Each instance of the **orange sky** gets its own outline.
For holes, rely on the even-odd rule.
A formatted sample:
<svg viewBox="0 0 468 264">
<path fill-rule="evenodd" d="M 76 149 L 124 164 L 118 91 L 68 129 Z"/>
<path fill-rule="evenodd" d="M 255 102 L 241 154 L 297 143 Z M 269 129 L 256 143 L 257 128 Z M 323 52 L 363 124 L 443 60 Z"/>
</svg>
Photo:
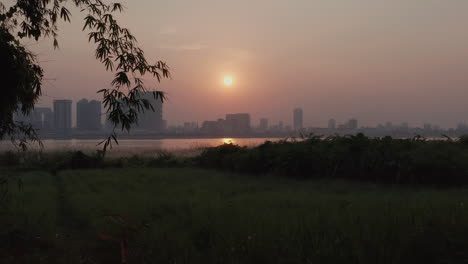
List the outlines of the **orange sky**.
<svg viewBox="0 0 468 264">
<path fill-rule="evenodd" d="M 444 126 L 455 126 L 458 121 L 468 121 L 468 17 L 468 1 L 460 0 L 355 0 L 351 1 L 333 0 L 240 0 L 236 1 L 210 0 L 185 1 L 179 0 L 126 0 L 126 12 L 120 16 L 121 23 L 130 28 L 146 52 L 149 59 L 163 59 L 171 66 L 173 79 L 162 83 L 157 87 L 167 91 L 170 99 L 165 106 L 164 118 L 171 124 L 220 118 L 229 112 L 250 112 L 256 124 L 259 117 L 269 117 L 273 123 L 283 119 L 286 124 L 291 124 L 292 109 L 300 105 L 304 110 L 305 126 L 324 126 L 330 117 L 342 122 L 355 116 L 364 125 L 374 125 L 388 121 L 398 123 L 406 121 L 413 125 L 430 122 Z M 39 56 L 46 70 L 45 95 L 40 105 L 50 105 L 52 98 L 68 98 L 76 101 L 84 97 L 100 99 L 95 91 L 109 85 L 112 76 L 93 57 L 94 44 L 88 44 L 86 33 L 82 32 L 82 15 L 75 9 L 71 24 L 61 23 L 60 50 L 53 50 L 49 41 L 27 43 Z M 227 87 L 222 85 L 225 74 L 233 77 L 234 85 Z"/>
</svg>

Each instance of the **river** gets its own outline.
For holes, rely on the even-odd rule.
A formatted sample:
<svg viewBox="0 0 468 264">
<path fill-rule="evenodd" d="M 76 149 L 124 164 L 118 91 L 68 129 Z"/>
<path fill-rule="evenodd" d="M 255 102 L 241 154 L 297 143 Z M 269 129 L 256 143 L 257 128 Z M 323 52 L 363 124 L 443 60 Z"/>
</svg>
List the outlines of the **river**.
<svg viewBox="0 0 468 264">
<path fill-rule="evenodd" d="M 113 144 L 113 148 L 108 152 L 112 155 L 127 156 L 137 154 L 144 154 L 144 155 L 157 153 L 163 151 L 167 151 L 184 155 L 192 155 L 200 152 L 203 148 L 217 146 L 226 143 L 231 143 L 243 146 L 255 146 L 263 143 L 268 140 L 273 141 L 281 140 L 277 138 L 192 138 L 190 139 L 156 139 L 152 140 L 142 139 L 120 139 L 118 145 Z M 103 148 L 97 144 L 102 140 L 95 140 L 69 139 L 67 140 L 43 140 L 43 151 L 49 152 L 62 151 L 74 151 L 79 150 L 87 152 L 91 152 Z M 0 141 L 0 151 L 16 150 L 10 141 Z M 30 150 L 39 150 L 38 146 L 30 146 Z"/>
</svg>

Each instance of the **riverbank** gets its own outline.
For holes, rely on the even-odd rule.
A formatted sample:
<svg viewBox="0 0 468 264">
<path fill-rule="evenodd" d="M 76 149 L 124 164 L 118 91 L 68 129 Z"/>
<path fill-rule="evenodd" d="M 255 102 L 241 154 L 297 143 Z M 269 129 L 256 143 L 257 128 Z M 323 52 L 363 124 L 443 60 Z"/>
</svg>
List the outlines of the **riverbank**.
<svg viewBox="0 0 468 264">
<path fill-rule="evenodd" d="M 102 151 L 88 152 L 77 151 L 41 152 L 0 152 L 0 166 L 11 166 L 26 170 L 42 170 L 57 171 L 71 169 L 124 168 L 193 167 L 216 169 L 223 171 L 301 179 L 341 179 L 362 182 L 409 185 L 424 185 L 442 187 L 468 185 L 468 138 L 464 137 L 458 140 L 427 140 L 420 138 L 407 139 L 379 138 L 371 138 L 359 134 L 355 136 L 338 137 L 326 137 L 312 136 L 308 138 L 257 142 L 257 145 L 238 145 L 226 142 L 216 147 L 207 147 L 189 148 L 187 152 L 175 152 L 160 150 L 146 153 L 144 149 L 133 148 L 141 154 L 129 151 L 120 156 L 110 153 L 104 156 Z"/>
</svg>

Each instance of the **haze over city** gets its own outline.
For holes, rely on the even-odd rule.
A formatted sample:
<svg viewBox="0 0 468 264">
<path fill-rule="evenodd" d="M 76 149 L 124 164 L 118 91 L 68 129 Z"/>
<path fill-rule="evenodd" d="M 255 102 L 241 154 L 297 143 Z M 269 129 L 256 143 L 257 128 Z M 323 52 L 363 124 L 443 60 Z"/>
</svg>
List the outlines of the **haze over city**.
<svg viewBox="0 0 468 264">
<path fill-rule="evenodd" d="M 150 59 L 167 61 L 171 69 L 172 78 L 154 87 L 168 92 L 169 100 L 165 105 L 164 117 L 171 124 L 181 124 L 186 121 L 213 120 L 227 113 L 246 112 L 251 113 L 253 122 L 257 123 L 259 118 L 268 117 L 272 122 L 291 120 L 291 109 L 299 106 L 304 108 L 304 126 L 326 126 L 329 117 L 342 122 L 354 117 L 359 119 L 361 125 L 374 125 L 388 121 L 396 123 L 406 122 L 416 126 L 427 122 L 453 128 L 459 122 L 468 121 L 468 109 L 465 102 L 468 97 L 468 32 L 467 1 L 412 0 L 378 1 L 373 0 L 343 1 L 331 0 L 297 1 L 262 0 L 254 1 L 242 0 L 234 2 L 213 0 L 191 1 L 157 1 L 141 0 L 137 4 L 127 1 L 125 11 L 118 19 L 132 31 Z M 94 44 L 88 44 L 86 32 L 81 32 L 83 15 L 73 10 L 71 24 L 61 22 L 60 49 L 54 51 L 50 41 L 42 41 L 38 44 L 31 42 L 31 48 L 37 53 L 46 71 L 43 97 L 38 106 L 51 106 L 53 99 L 71 99 L 75 102 L 82 98 L 101 99 L 96 91 L 109 85 L 112 76 L 94 58 Z M 222 80 L 227 76 L 232 77 L 232 85 L 225 85 Z"/>
<path fill-rule="evenodd" d="M 0 263 L 162 263 L 203 264 L 228 263 L 259 264 L 309 263 L 414 264 L 466 263 L 468 258 L 468 93 L 468 0 L 138 0 L 113 0 L 0 0 L 0 215 Z"/>
</svg>

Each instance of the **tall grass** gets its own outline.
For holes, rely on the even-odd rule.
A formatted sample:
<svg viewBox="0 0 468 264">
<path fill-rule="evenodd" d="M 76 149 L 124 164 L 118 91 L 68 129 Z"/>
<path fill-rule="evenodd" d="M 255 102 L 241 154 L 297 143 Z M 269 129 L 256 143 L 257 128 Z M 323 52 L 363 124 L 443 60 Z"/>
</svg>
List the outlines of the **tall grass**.
<svg viewBox="0 0 468 264">
<path fill-rule="evenodd" d="M 462 263 L 468 258 L 468 193 L 466 189 L 414 189 L 338 181 L 299 181 L 282 178 L 263 178 L 191 168 L 175 169 L 126 169 L 61 171 L 56 175 L 63 184 L 57 186 L 52 176 L 28 174 L 25 185 L 29 188 L 24 208 L 31 216 L 46 215 L 54 224 L 32 230 L 35 236 L 51 237 L 49 246 L 35 251 L 28 263 L 79 263 L 80 259 L 85 259 L 91 263 L 118 263 L 120 254 L 119 241 L 100 239 L 99 233 L 118 238 L 121 227 L 107 222 L 105 215 L 114 214 L 125 216 L 138 229 L 128 237 L 129 263 L 357 263 Z M 49 178 L 37 187 L 33 183 L 43 178 Z M 66 203 L 67 211 L 60 209 L 59 203 Z M 59 186 L 63 189 L 44 193 L 43 190 L 52 190 Z"/>
</svg>

